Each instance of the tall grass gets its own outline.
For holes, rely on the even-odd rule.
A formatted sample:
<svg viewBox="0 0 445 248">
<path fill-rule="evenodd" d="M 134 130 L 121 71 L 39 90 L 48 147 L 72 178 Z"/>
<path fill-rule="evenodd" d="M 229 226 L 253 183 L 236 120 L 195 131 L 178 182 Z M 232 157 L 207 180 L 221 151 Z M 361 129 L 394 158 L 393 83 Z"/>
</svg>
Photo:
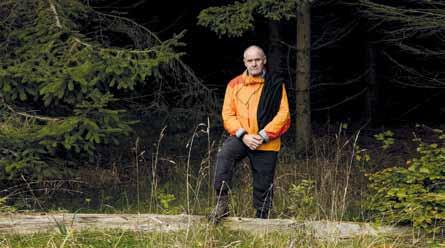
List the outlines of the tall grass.
<svg viewBox="0 0 445 248">
<path fill-rule="evenodd" d="M 165 126 L 156 134 L 136 138 L 129 152 L 129 164 L 114 164 L 110 169 L 93 168 L 89 167 L 80 169 L 78 181 L 86 182 L 75 190 L 81 194 L 73 194 L 68 198 L 76 198 L 77 202 L 63 203 L 67 200 L 62 193 L 57 196 L 57 202 L 49 200 L 41 201 L 45 194 L 35 195 L 36 187 L 29 189 L 33 182 L 26 182 L 24 192 L 29 191 L 25 195 L 37 202 L 37 210 L 65 208 L 69 211 L 93 212 L 160 213 L 171 213 L 207 214 L 213 206 L 215 197 L 212 186 L 214 161 L 218 148 L 226 137 L 210 136 L 211 124 L 209 119 L 206 123 L 199 123 L 191 131 L 187 139 L 186 135 L 170 137 L 167 133 L 169 127 Z M 359 133 L 347 136 L 344 126 L 340 125 L 336 133 L 315 138 L 312 147 L 312 156 L 301 159 L 285 143 L 279 157 L 275 180 L 274 206 L 272 217 L 288 218 L 337 220 L 356 219 L 363 215 L 360 201 L 366 186 L 364 174 L 354 163 Z M 246 159 L 236 165 L 230 193 L 232 216 L 253 217 L 254 211 L 251 206 L 252 198 L 252 179 L 248 160 Z M 305 197 L 306 205 L 301 204 L 301 197 Z"/>
<path fill-rule="evenodd" d="M 226 137 L 211 136 L 210 119 L 206 124 L 202 123 L 197 124 L 186 137 L 169 137 L 166 125 L 155 135 L 136 138 L 128 154 L 132 157 L 127 164 L 115 165 L 109 169 L 83 168 L 77 179 L 76 188 L 70 196 L 77 196 L 77 201 L 69 201 L 60 194 L 57 203 L 48 200 L 41 200 L 45 194 L 35 195 L 40 190 L 34 185 L 43 185 L 33 182 L 26 182 L 21 189 L 24 196 L 33 198 L 38 211 L 64 208 L 68 211 L 118 213 L 154 213 L 177 214 L 181 213 L 207 215 L 213 207 L 215 196 L 212 188 L 214 160 L 219 146 Z M 345 125 L 340 125 L 334 133 L 326 133 L 315 138 L 312 145 L 312 155 L 304 158 L 295 155 L 285 141 L 281 152 L 275 178 L 274 206 L 271 214 L 271 218 L 294 218 L 304 220 L 364 220 L 366 213 L 363 200 L 366 193 L 366 171 L 357 162 L 355 158 L 359 151 L 360 132 L 346 132 Z M 0 247 L 26 247 L 27 242 L 32 242 L 32 247 L 81 247 L 96 244 L 108 247 L 169 247 L 173 246 L 182 247 L 408 247 L 416 244 L 415 238 L 408 240 L 362 237 L 348 241 L 337 240 L 323 241 L 303 233 L 254 235 L 217 228 L 194 226 L 184 232 L 167 234 L 157 233 L 143 234 L 120 231 L 106 232 L 90 231 L 77 233 L 69 232 L 62 234 L 42 234 L 27 236 L 9 236 L 0 240 Z M 251 217 L 255 214 L 252 206 L 252 179 L 248 160 L 243 160 L 236 165 L 230 194 L 231 216 Z M 15 191 L 15 198 L 22 193 Z M 101 240 L 110 245 L 102 245 Z"/>
</svg>

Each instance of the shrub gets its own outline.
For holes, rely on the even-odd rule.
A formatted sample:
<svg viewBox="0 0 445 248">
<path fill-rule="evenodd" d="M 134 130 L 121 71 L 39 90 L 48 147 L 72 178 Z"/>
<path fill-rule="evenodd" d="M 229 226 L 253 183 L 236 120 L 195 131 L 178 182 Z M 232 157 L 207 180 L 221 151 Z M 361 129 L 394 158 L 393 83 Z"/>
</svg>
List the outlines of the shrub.
<svg viewBox="0 0 445 248">
<path fill-rule="evenodd" d="M 418 144 L 417 150 L 418 156 L 405 162 L 408 167 L 400 167 L 388 168 L 382 171 L 369 175 L 370 183 L 370 187 L 372 194 L 369 209 L 375 213 L 383 216 L 382 220 L 392 223 L 411 224 L 416 227 L 430 231 L 434 231 L 438 228 L 442 228 L 445 223 L 445 151 L 444 142 L 445 136 L 443 130 L 434 130 L 437 134 L 438 138 L 438 142 L 432 143 L 427 143 L 420 139 L 415 140 Z"/>
<path fill-rule="evenodd" d="M 289 203 L 288 208 L 289 214 L 291 214 L 294 218 L 299 219 L 303 219 L 308 218 L 314 215 L 314 211 L 316 208 L 316 203 L 314 197 L 314 192 L 315 182 L 311 180 L 307 180 L 303 179 L 299 184 L 292 184 L 289 191 Z"/>
</svg>

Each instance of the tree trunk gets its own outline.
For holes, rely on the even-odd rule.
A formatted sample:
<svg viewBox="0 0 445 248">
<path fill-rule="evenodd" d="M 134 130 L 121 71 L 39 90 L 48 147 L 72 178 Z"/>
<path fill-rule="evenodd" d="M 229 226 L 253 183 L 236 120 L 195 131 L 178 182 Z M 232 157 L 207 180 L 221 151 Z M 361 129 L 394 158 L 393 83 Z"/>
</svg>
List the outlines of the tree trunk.
<svg viewBox="0 0 445 248">
<path fill-rule="evenodd" d="M 310 3 L 302 0 L 298 7 L 297 14 L 297 50 L 296 83 L 295 88 L 296 92 L 296 124 L 295 122 L 296 130 L 296 149 L 297 153 L 302 155 L 307 152 L 312 137 L 311 120 L 310 97 L 310 75 L 311 69 L 310 65 L 311 33 L 310 20 L 311 16 Z"/>
<path fill-rule="evenodd" d="M 86 214 L 78 213 L 74 214 L 70 213 L 42 213 L 40 214 L 0 214 L 0 236 L 7 234 L 28 234 L 46 232 L 61 232 L 75 230 L 101 230 L 105 231 L 113 229 L 124 230 L 135 232 L 171 232 L 188 230 L 191 228 L 197 228 L 201 229 L 210 227 L 205 217 L 193 215 L 170 215 L 148 214 Z M 288 219 L 259 219 L 235 217 L 228 217 L 221 224 L 228 230 L 240 232 L 247 232 L 254 235 L 263 234 L 270 232 L 279 233 L 307 233 L 316 238 L 331 238 L 336 240 L 344 238 L 353 238 L 359 236 L 396 235 L 410 235 L 413 231 L 407 227 L 403 228 L 397 227 L 384 226 L 374 227 L 368 223 L 350 222 L 306 221 L 299 221 Z"/>
<path fill-rule="evenodd" d="M 282 75 L 285 67 L 285 52 L 282 45 L 278 42 L 283 39 L 282 38 L 281 26 L 279 22 L 274 21 L 270 20 L 268 23 L 269 44 L 267 54 L 267 62 L 269 70 Z"/>
<path fill-rule="evenodd" d="M 366 41 L 366 61 L 368 73 L 366 79 L 367 86 L 366 99 L 366 115 L 365 117 L 367 121 L 373 122 L 376 120 L 378 111 L 377 112 L 378 106 L 377 108 L 378 100 L 378 87 L 376 67 L 376 50 L 374 46 L 370 41 Z"/>
</svg>

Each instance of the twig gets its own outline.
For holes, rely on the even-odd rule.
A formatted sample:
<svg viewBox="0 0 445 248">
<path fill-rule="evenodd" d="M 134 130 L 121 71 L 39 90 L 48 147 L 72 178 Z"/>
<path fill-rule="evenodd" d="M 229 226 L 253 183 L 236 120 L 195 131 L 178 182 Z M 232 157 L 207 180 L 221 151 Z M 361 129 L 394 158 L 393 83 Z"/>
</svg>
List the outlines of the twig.
<svg viewBox="0 0 445 248">
<path fill-rule="evenodd" d="M 337 103 L 330 106 L 319 108 L 314 108 L 313 111 L 317 111 L 328 110 L 334 108 L 347 102 L 359 96 L 368 90 L 368 87 L 365 87 L 365 88 L 356 94 L 349 97 L 348 97 L 342 101 Z"/>
<path fill-rule="evenodd" d="M 60 21 L 59 16 L 57 12 L 56 8 L 53 2 L 51 1 L 53 0 L 48 0 L 51 9 L 54 14 L 54 17 L 56 22 L 56 26 L 61 29 L 62 29 L 62 26 Z"/>
<path fill-rule="evenodd" d="M 34 193 L 34 191 L 31 187 L 27 180 L 26 179 L 23 175 L 22 173 L 21 176 L 22 179 L 26 184 L 29 190 L 29 191 L 32 195 L 34 199 L 42 210 L 43 210 L 43 207 L 39 200 Z"/>
<path fill-rule="evenodd" d="M 343 86 L 352 84 L 359 81 L 359 80 L 365 76 L 369 73 L 369 69 L 360 75 L 345 82 L 341 83 L 324 83 L 316 84 L 312 86 L 311 85 L 311 90 L 312 90 L 319 87 L 326 86 Z"/>
<path fill-rule="evenodd" d="M 56 118 L 40 116 L 36 115 L 32 115 L 25 112 L 19 112 L 15 110 L 10 106 L 4 103 L 3 103 L 6 107 L 7 109 L 16 114 L 22 116 L 29 118 L 37 119 L 41 120 L 50 121 L 59 121 L 64 120 L 61 118 Z"/>
<path fill-rule="evenodd" d="M 92 45 L 84 42 L 79 39 L 80 38 L 75 37 L 74 39 L 73 37 L 73 40 L 80 44 L 85 46 L 88 47 L 92 47 Z"/>
<path fill-rule="evenodd" d="M 427 81 L 431 83 L 430 85 L 417 83 L 417 82 L 410 83 L 406 83 L 396 79 L 392 80 L 396 83 L 407 86 L 411 87 L 424 88 L 444 88 L 445 86 L 445 82 L 438 79 L 435 76 L 431 77 L 431 75 L 427 75 L 423 74 L 415 69 L 402 64 L 392 57 L 386 52 L 382 52 L 388 59 L 402 70 L 416 77 L 418 77 L 424 79 L 423 81 Z"/>
<path fill-rule="evenodd" d="M 359 25 L 358 21 L 353 21 L 340 30 L 332 31 L 329 34 L 327 30 L 332 30 L 329 27 L 325 29 L 327 31 L 323 32 L 323 33 L 319 39 L 313 42 L 312 50 L 318 50 L 333 44 L 343 39 L 344 38 L 354 30 Z M 325 38 L 327 35 L 328 39 Z"/>
<path fill-rule="evenodd" d="M 352 166 L 356 152 L 358 138 L 361 130 L 357 130 L 359 131 L 356 133 L 352 147 L 352 150 L 349 163 L 347 167 L 346 183 L 344 189 L 342 202 L 341 211 L 341 216 L 340 220 L 343 220 L 346 208 L 346 199 L 348 191 L 350 178 L 351 174 Z"/>
<path fill-rule="evenodd" d="M 1 149 L 3 152 L 4 153 L 10 153 L 16 157 L 18 157 L 18 154 L 15 152 L 9 149 L 5 148 L 1 148 Z"/>
</svg>

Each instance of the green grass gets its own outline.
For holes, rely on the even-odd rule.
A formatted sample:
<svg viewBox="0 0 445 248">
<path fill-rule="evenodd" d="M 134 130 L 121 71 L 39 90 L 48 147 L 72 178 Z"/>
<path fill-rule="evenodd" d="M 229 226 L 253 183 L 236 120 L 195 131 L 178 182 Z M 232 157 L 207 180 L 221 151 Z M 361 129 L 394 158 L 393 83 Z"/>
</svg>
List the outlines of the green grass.
<svg viewBox="0 0 445 248">
<path fill-rule="evenodd" d="M 408 238 L 362 237 L 346 240 L 329 240 L 317 239 L 310 235 L 302 233 L 277 233 L 259 234 L 255 235 L 244 232 L 230 231 L 222 227 L 194 226 L 187 231 L 163 233 L 147 233 L 118 230 L 99 231 L 95 230 L 79 231 L 69 231 L 65 234 L 55 233 L 44 233 L 25 235 L 6 235 L 0 239 L 0 248 L 12 248 L 31 247 L 35 248 L 44 247 L 154 247 L 256 247 L 254 248 L 269 247 L 277 248 L 284 247 L 295 247 L 299 248 L 308 247 L 355 247 L 359 248 L 366 247 L 392 248 L 399 247 L 403 248 L 416 247 L 443 247 L 438 243 L 434 246 L 434 244 L 423 241 Z"/>
</svg>

